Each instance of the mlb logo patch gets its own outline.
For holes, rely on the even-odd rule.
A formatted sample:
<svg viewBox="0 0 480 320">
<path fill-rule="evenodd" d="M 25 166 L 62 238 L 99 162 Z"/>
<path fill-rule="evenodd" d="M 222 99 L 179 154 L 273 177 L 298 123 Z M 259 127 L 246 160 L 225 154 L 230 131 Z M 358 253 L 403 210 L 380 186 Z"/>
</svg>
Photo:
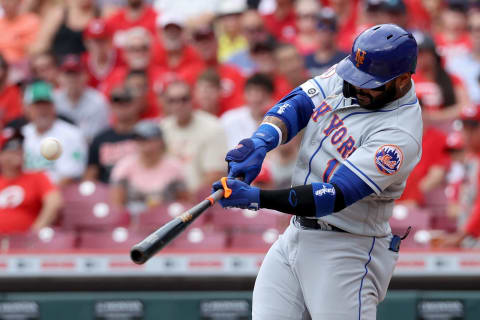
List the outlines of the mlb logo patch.
<svg viewBox="0 0 480 320">
<path fill-rule="evenodd" d="M 400 168 L 403 163 L 403 154 L 401 150 L 398 146 L 394 145 L 384 145 L 379 148 L 375 154 L 375 164 L 377 168 L 382 174 L 387 175 L 391 175 L 396 173 Z"/>
</svg>

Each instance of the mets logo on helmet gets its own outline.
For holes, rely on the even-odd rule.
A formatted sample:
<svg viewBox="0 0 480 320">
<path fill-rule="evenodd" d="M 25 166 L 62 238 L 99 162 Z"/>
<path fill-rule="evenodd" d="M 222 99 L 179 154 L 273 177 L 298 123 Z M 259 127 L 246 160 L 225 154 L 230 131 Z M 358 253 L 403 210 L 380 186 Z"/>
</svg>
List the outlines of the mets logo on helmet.
<svg viewBox="0 0 480 320">
<path fill-rule="evenodd" d="M 366 51 L 362 50 L 359 48 L 358 48 L 355 56 L 356 66 L 358 67 L 364 63 L 365 55 L 366 55 Z"/>
<path fill-rule="evenodd" d="M 375 164 L 377 168 L 382 174 L 387 175 L 391 175 L 396 173 L 400 168 L 403 162 L 403 154 L 401 150 L 398 146 L 394 145 L 384 145 L 379 148 L 375 154 Z"/>
</svg>

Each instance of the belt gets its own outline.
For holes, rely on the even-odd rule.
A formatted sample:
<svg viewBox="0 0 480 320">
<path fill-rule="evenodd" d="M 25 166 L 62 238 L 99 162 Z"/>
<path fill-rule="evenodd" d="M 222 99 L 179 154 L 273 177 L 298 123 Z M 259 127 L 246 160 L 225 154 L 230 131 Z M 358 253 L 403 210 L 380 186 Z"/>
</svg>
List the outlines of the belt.
<svg viewBox="0 0 480 320">
<path fill-rule="evenodd" d="M 311 219 L 301 216 L 297 216 L 296 215 L 295 220 L 297 224 L 304 228 L 311 229 L 321 230 L 326 231 L 346 232 L 348 232 L 335 226 L 319 220 L 317 219 Z"/>
</svg>

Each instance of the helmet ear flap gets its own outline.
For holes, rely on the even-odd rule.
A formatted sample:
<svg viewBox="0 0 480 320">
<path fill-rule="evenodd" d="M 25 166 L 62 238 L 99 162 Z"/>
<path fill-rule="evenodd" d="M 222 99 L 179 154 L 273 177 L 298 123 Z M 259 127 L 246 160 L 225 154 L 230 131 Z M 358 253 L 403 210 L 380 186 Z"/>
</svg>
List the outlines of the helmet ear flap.
<svg viewBox="0 0 480 320">
<path fill-rule="evenodd" d="M 353 86 L 353 85 L 348 82 L 344 80 L 343 83 L 343 94 L 345 98 L 350 98 L 355 96 L 356 90 Z"/>
</svg>

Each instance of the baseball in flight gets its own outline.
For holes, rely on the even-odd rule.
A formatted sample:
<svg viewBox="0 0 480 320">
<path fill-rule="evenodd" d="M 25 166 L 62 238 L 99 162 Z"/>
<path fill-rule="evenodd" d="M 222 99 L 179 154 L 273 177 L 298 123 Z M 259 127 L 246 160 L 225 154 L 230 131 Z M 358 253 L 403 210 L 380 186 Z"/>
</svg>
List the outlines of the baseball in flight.
<svg viewBox="0 0 480 320">
<path fill-rule="evenodd" d="M 58 159 L 61 155 L 62 151 L 62 147 L 60 143 L 57 139 L 50 137 L 44 139 L 41 143 L 41 154 L 48 160 L 54 160 Z"/>
</svg>

